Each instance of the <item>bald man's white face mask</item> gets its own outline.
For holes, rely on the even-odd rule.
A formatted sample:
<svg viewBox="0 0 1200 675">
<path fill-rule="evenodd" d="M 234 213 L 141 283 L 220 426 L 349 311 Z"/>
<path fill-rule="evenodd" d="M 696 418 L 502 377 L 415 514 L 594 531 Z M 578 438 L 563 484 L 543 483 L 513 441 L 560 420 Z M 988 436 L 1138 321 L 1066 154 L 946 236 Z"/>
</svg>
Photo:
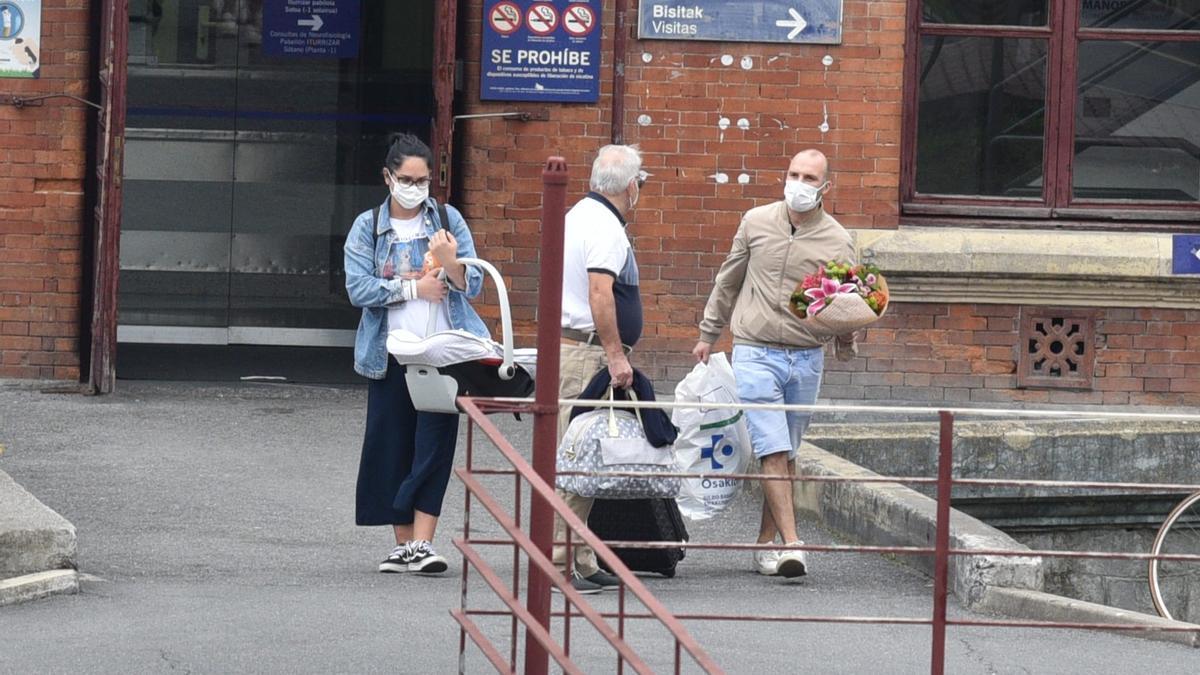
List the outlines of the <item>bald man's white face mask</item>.
<svg viewBox="0 0 1200 675">
<path fill-rule="evenodd" d="M 786 180 L 784 190 L 784 198 L 789 207 L 796 212 L 806 212 L 812 210 L 820 204 L 823 189 L 827 186 L 828 182 L 818 186 L 811 185 L 799 180 Z"/>
</svg>

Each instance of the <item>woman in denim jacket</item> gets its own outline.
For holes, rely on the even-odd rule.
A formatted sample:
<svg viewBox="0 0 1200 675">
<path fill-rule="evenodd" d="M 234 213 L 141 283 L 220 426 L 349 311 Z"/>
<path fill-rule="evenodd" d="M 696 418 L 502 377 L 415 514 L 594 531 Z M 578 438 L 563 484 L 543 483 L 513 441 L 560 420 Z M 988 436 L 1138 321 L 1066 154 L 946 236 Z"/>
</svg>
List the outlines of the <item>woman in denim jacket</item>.
<svg viewBox="0 0 1200 675">
<path fill-rule="evenodd" d="M 410 133 L 392 136 L 382 174 L 391 194 L 383 205 L 357 216 L 344 246 L 347 293 L 352 304 L 363 309 L 355 341 L 354 370 L 369 379 L 366 427 L 357 482 L 356 524 L 362 526 L 392 525 L 397 545 L 379 567 L 380 572 L 444 573 L 447 561 L 433 551 L 432 542 L 453 463 L 459 422 L 458 415 L 416 411 L 406 386 L 403 369 L 386 352 L 387 331 L 405 329 L 422 338 L 429 332 L 458 328 L 488 338 L 488 330 L 468 301 L 481 293 L 483 272 L 457 262 L 458 258 L 477 256 L 471 234 L 460 212 L 446 205 L 447 223 L 441 223 L 436 202 L 429 197 L 432 157 L 429 147 Z"/>
</svg>

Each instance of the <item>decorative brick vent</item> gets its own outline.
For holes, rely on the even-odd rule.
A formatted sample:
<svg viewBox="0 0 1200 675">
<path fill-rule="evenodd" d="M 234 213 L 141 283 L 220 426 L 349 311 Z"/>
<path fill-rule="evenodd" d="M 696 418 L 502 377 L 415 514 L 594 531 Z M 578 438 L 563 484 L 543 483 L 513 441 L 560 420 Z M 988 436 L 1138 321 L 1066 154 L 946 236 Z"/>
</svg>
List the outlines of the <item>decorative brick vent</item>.
<svg viewBox="0 0 1200 675">
<path fill-rule="evenodd" d="M 1095 353 L 1093 342 L 1094 328 L 1094 315 L 1085 311 L 1042 308 L 1022 308 L 1019 339 L 1018 387 L 1025 388 L 1093 389 L 1093 364 Z"/>
</svg>

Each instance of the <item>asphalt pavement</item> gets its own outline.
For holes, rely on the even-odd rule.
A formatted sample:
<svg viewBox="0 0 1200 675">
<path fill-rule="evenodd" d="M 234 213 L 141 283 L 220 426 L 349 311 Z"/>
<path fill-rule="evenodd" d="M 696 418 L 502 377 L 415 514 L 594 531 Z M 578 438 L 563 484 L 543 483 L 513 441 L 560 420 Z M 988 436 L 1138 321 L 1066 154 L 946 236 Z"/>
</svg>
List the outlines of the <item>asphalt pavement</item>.
<svg viewBox="0 0 1200 675">
<path fill-rule="evenodd" d="M 461 605 L 461 558 L 449 543 L 463 525 L 463 486 L 452 480 L 436 545 L 451 561 L 450 573 L 438 578 L 378 574 L 374 568 L 392 546 L 387 529 L 354 527 L 353 493 L 365 406 L 365 387 L 263 383 L 221 384 L 122 381 L 116 394 L 100 397 L 39 391 L 26 383 L 0 382 L 0 468 L 77 527 L 82 592 L 0 608 L 0 672 L 9 673 L 277 673 L 448 673 L 459 669 L 459 632 L 448 611 Z M 668 609 L 682 613 L 929 617 L 932 603 L 930 579 L 899 562 L 876 555 L 813 555 L 811 575 L 800 582 L 757 576 L 745 551 L 690 551 L 675 579 L 644 579 Z M 692 621 L 687 628 L 729 673 L 928 673 L 931 631 L 927 626 Z M 1200 654 L 1183 646 L 1087 630 L 948 628 L 946 673 L 1194 673 Z M 744 493 L 729 511 L 710 521 L 688 524 L 694 541 L 751 541 L 759 514 L 752 494 Z M 572 622 L 571 650 L 586 673 L 615 672 L 615 657 L 582 622 Z M 660 627 L 639 621 L 629 625 L 630 641 L 658 672 L 669 672 L 673 646 Z M 496 414 L 493 419 L 528 457 L 532 422 Z M 480 620 L 503 653 L 508 654 L 509 622 L 497 618 Z M 497 606 L 478 577 L 472 576 L 467 597 L 472 606 Z M 814 522 L 802 522 L 802 536 L 812 544 L 840 541 Z M 500 532 L 482 510 L 472 510 L 472 531 L 486 535 Z M 495 477 L 485 480 L 505 504 L 512 505 L 512 480 Z M 467 643 L 466 672 L 492 672 L 480 653 Z M 511 552 L 493 548 L 487 557 L 503 572 L 511 570 Z M 498 454 L 479 444 L 476 455 L 484 466 L 502 467 Z M 616 610 L 615 594 L 597 598 L 599 609 Z M 952 605 L 951 616 L 975 616 Z"/>
</svg>

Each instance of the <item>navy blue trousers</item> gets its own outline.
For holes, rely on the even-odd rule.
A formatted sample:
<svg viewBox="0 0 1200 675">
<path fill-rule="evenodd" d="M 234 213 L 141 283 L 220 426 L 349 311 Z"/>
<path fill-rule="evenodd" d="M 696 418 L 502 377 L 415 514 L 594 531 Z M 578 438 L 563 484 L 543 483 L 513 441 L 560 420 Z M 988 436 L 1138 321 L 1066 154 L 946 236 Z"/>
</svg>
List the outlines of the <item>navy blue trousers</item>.
<svg viewBox="0 0 1200 675">
<path fill-rule="evenodd" d="M 404 369 L 390 359 L 386 379 L 369 381 L 366 426 L 357 482 L 356 499 L 356 525 L 411 525 L 416 510 L 435 516 L 439 515 L 453 465 L 460 417 L 456 414 L 420 412 L 415 410 L 404 379 Z"/>
</svg>

